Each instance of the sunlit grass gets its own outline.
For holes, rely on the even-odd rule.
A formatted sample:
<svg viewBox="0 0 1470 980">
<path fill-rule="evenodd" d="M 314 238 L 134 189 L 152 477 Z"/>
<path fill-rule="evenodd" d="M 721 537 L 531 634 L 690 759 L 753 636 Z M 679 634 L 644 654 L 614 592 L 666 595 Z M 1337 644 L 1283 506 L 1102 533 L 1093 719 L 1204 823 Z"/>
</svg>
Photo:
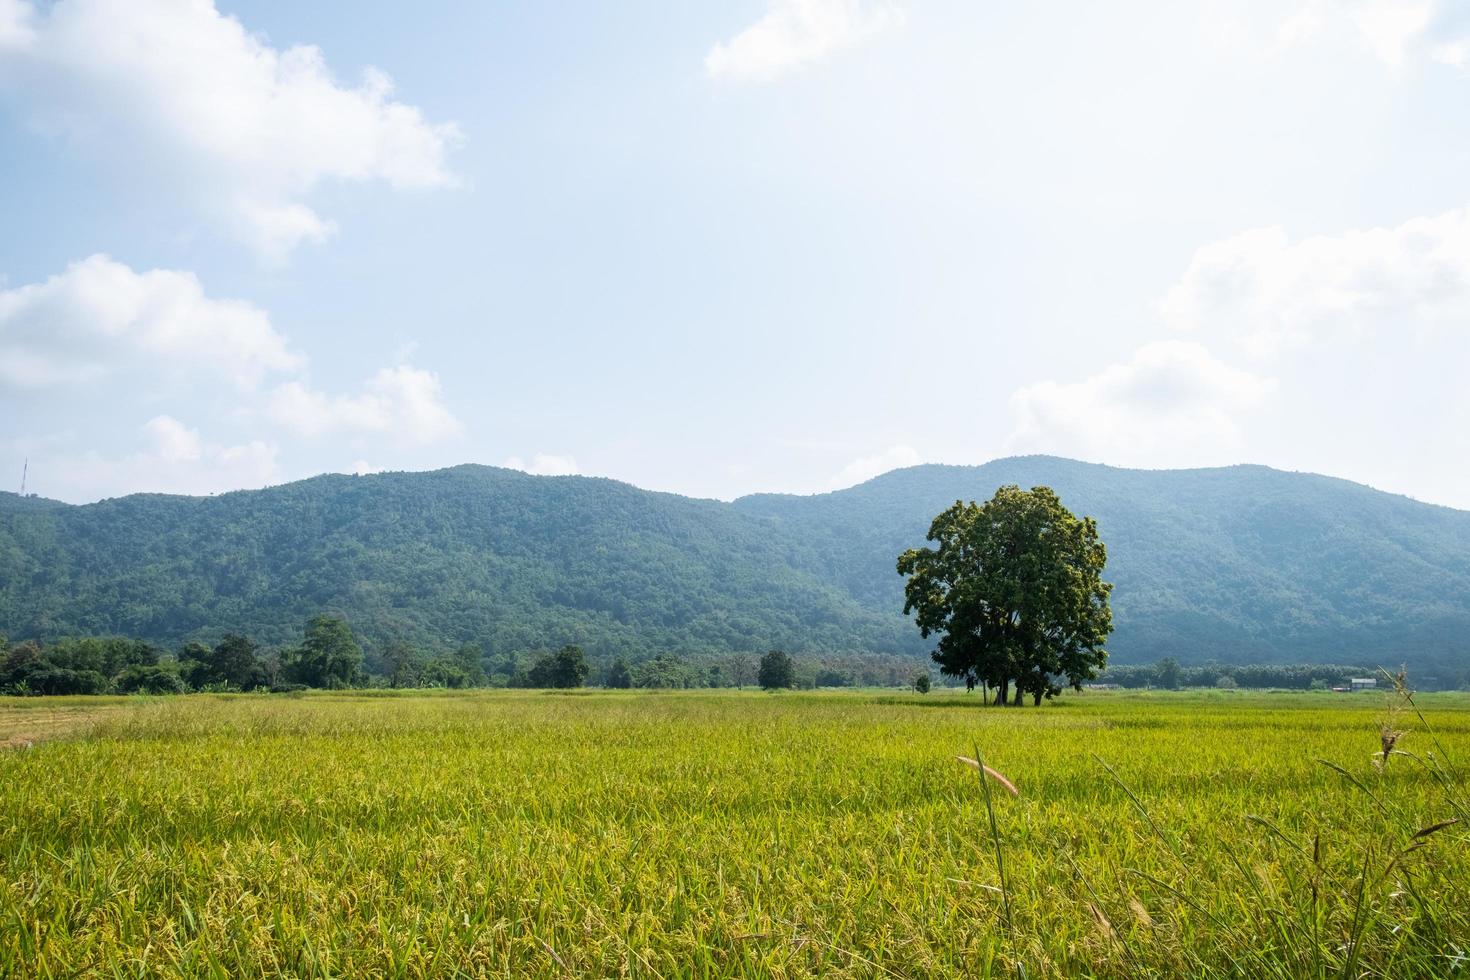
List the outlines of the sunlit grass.
<svg viewBox="0 0 1470 980">
<path fill-rule="evenodd" d="M 1470 941 L 1470 826 L 1455 823 L 1414 841 L 1414 833 L 1457 815 L 1470 765 L 1470 700 L 1453 694 L 1418 699 L 1442 747 L 1437 750 L 1414 715 L 1399 714 L 1400 750 L 1457 762 L 1452 780 L 1405 755 L 1374 768 L 1385 695 L 1086 695 L 1037 709 L 981 709 L 972 697 L 935 694 L 479 693 L 444 696 L 200 696 L 129 701 L 31 749 L 0 753 L 0 975 L 598 975 L 676 976 L 1073 975 L 1449 975 Z M 993 793 L 994 838 L 978 773 L 954 759 L 977 751 L 1022 794 Z M 1006 895 L 997 872 L 996 842 L 1005 860 Z"/>
</svg>

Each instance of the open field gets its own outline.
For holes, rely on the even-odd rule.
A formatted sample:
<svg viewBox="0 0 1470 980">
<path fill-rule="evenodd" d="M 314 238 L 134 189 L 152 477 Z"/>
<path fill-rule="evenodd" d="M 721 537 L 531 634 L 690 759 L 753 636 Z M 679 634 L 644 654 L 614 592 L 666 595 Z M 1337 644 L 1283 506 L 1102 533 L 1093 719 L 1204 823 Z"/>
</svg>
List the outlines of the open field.
<svg viewBox="0 0 1470 980">
<path fill-rule="evenodd" d="M 1406 754 L 1374 767 L 1388 695 L 1089 693 L 1036 709 L 981 709 L 970 697 L 878 694 L 420 692 L 406 697 L 356 694 L 0 701 L 0 739 L 47 729 L 33 747 L 0 752 L 0 975 L 471 975 L 788 976 L 1059 975 L 1470 976 L 1470 789 L 1470 697 L 1417 697 L 1433 735 L 1411 708 L 1390 718 L 1402 751 L 1460 766 L 1449 775 Z M 977 750 L 1020 788 L 1015 800 L 991 784 L 996 836 L 976 772 L 954 761 Z M 1458 815 L 1463 822 L 1413 836 Z"/>
</svg>

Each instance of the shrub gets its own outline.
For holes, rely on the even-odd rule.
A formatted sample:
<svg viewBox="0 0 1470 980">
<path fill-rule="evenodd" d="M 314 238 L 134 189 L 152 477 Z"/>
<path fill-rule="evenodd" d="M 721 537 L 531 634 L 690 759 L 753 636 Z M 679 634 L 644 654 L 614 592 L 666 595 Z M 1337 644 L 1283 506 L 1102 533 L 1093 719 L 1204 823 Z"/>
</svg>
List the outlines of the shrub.
<svg viewBox="0 0 1470 980">
<path fill-rule="evenodd" d="M 99 694 L 107 689 L 107 681 L 100 672 L 92 670 L 73 670 L 45 664 L 25 677 L 26 683 L 32 693 L 44 695 L 78 695 Z"/>
<path fill-rule="evenodd" d="M 143 665 L 134 665 L 126 668 L 118 674 L 113 683 L 114 690 L 118 693 L 129 694 L 137 693 L 158 695 L 183 693 L 186 689 L 184 682 L 177 674 L 163 667 Z"/>
</svg>

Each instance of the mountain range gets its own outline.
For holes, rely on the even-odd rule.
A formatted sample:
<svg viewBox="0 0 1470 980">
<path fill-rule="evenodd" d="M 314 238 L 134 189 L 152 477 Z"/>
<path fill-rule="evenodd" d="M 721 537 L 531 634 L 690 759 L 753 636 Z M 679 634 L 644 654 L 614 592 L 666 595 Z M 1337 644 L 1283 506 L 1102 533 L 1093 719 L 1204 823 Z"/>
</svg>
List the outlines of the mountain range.
<svg viewBox="0 0 1470 980">
<path fill-rule="evenodd" d="M 902 582 L 893 565 L 901 550 L 923 544 L 930 518 L 957 499 L 987 499 L 1001 484 L 1052 486 L 1072 511 L 1095 517 L 1108 550 L 1116 628 L 1110 647 L 1115 663 L 1149 662 L 1169 655 L 1183 662 L 1272 663 L 1319 661 L 1464 667 L 1470 658 L 1470 512 L 1430 505 L 1342 480 L 1257 466 L 1147 472 L 1032 455 L 971 466 L 924 465 L 893 471 L 849 489 L 812 496 L 760 494 L 725 502 L 647 491 L 606 478 L 537 476 L 471 464 L 433 472 L 322 476 L 266 489 L 196 497 L 143 494 L 80 505 L 0 493 L 0 630 L 13 640 L 83 634 L 126 634 L 169 645 L 241 630 L 268 644 L 291 642 L 309 615 L 341 612 L 369 646 L 399 635 L 430 648 L 477 642 L 490 654 L 579 643 L 595 655 L 749 651 L 922 653 L 930 647 L 902 614 Z"/>
</svg>

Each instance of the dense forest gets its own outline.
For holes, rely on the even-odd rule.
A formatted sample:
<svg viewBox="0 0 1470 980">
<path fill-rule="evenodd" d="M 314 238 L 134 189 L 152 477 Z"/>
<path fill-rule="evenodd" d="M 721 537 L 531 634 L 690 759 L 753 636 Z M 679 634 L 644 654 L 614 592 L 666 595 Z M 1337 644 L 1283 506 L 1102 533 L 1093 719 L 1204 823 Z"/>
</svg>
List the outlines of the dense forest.
<svg viewBox="0 0 1470 980">
<path fill-rule="evenodd" d="M 747 654 L 778 647 L 807 658 L 873 654 L 921 661 L 930 647 L 904 615 L 897 554 L 922 542 L 932 516 L 958 499 L 987 499 L 1000 484 L 1053 486 L 1071 511 L 1096 517 L 1107 555 L 1116 630 L 1109 643 L 1113 664 L 1146 663 L 1172 657 L 1183 663 L 1408 663 L 1425 675 L 1463 672 L 1470 655 L 1470 515 L 1336 480 L 1251 466 L 1185 471 L 1125 470 L 1046 457 L 1022 457 L 974 467 L 921 466 L 890 473 L 851 489 L 814 496 L 759 495 L 727 503 L 649 492 L 603 478 L 533 476 L 492 467 L 464 466 L 435 472 L 321 477 L 273 488 L 197 498 L 143 494 L 81 506 L 0 493 L 0 629 L 14 641 L 125 634 L 171 650 L 192 641 L 213 645 L 232 632 L 276 649 L 299 641 L 302 622 L 324 610 L 349 621 L 368 656 L 378 656 L 396 639 L 441 658 L 470 643 L 493 659 L 577 644 L 597 663 Z"/>
</svg>

